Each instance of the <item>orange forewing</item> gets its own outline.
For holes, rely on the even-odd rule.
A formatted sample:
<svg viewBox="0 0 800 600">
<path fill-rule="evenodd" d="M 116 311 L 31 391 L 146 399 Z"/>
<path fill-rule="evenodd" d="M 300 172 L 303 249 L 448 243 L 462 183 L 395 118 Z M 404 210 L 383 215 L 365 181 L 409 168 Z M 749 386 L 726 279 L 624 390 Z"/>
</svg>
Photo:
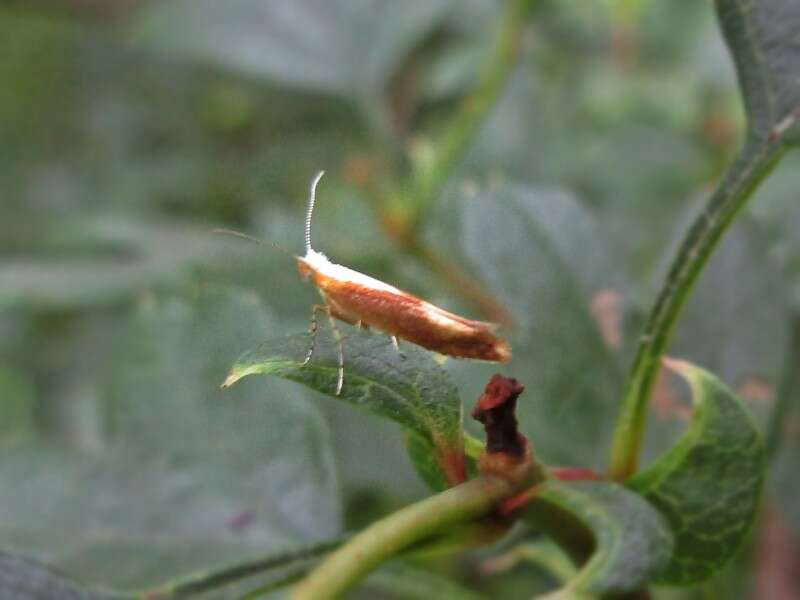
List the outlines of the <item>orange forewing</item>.
<svg viewBox="0 0 800 600">
<path fill-rule="evenodd" d="M 333 316 L 350 323 L 361 323 L 434 351 L 450 356 L 505 363 L 511 359 L 511 350 L 508 342 L 494 333 L 496 326 L 492 323 L 470 320 L 435 306 L 410 294 L 371 288 L 356 282 L 334 279 L 312 269 L 309 274 L 326 299 Z"/>
</svg>

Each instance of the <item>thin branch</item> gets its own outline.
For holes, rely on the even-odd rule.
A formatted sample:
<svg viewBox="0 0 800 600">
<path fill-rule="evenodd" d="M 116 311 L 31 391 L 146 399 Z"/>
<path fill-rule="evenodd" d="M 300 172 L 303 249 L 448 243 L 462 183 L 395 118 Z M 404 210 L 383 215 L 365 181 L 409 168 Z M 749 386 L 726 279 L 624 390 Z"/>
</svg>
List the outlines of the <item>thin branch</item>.
<svg viewBox="0 0 800 600">
<path fill-rule="evenodd" d="M 361 581 L 365 576 L 386 560 L 398 554 L 408 547 L 458 523 L 475 519 L 489 513 L 499 502 L 513 493 L 515 488 L 507 481 L 494 477 L 479 477 L 400 510 L 372 524 L 330 555 L 299 584 L 294 589 L 289 597 L 293 600 L 322 600 L 338 597 Z"/>
<path fill-rule="evenodd" d="M 443 258 L 421 239 L 419 230 L 452 174 L 462 161 L 491 111 L 504 91 L 517 63 L 526 17 L 534 0 L 509 0 L 499 25 L 489 57 L 479 73 L 476 86 L 464 97 L 434 144 L 435 149 L 432 164 L 418 167 L 411 175 L 408 184 L 380 188 L 367 181 L 362 186 L 369 195 L 376 199 L 380 220 L 389 237 L 424 263 L 443 280 L 445 284 L 474 306 L 488 319 L 513 328 L 514 321 L 508 310 L 482 285 L 454 262 Z"/>
<path fill-rule="evenodd" d="M 430 207 L 438 198 L 447 182 L 468 151 L 486 119 L 504 91 L 517 63 L 526 16 L 530 10 L 534 0 L 509 0 L 493 44 L 490 56 L 480 72 L 476 86 L 461 102 L 435 145 L 435 157 L 432 165 L 415 174 L 415 223 L 422 221 Z"/>
<path fill-rule="evenodd" d="M 697 218 L 684 238 L 646 323 L 632 368 L 627 378 L 623 401 L 613 438 L 609 471 L 610 476 L 618 480 L 624 480 L 636 471 L 645 428 L 650 395 L 660 364 L 660 360 L 666 349 L 678 318 L 696 281 L 724 234 L 763 180 L 775 167 L 787 149 L 779 140 L 771 138 L 767 142 L 752 140 L 744 145 L 737 160 L 730 167 L 723 180 L 709 200 L 706 209 Z"/>
<path fill-rule="evenodd" d="M 800 395 L 800 315 L 794 313 L 790 318 L 790 332 L 785 362 L 783 370 L 783 376 L 777 390 L 775 404 L 764 434 L 766 452 L 769 462 L 774 458 L 781 446 L 785 421 L 793 406 L 796 406 L 798 395 Z"/>
</svg>

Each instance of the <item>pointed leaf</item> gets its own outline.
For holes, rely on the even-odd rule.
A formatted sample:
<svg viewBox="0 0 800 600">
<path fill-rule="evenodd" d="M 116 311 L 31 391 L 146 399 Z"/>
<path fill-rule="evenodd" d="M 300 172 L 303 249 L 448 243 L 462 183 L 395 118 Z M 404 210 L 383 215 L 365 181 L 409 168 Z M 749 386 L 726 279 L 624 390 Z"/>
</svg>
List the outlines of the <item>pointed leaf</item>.
<svg viewBox="0 0 800 600">
<path fill-rule="evenodd" d="M 777 135 L 797 144 L 800 138 L 800 41 L 800 4 L 795 0 L 716 0 L 718 16 L 726 39 L 735 60 L 741 88 L 745 101 L 750 132 L 754 136 L 761 139 Z"/>
<path fill-rule="evenodd" d="M 764 477 L 765 459 L 763 443 L 754 422 L 739 399 L 711 374 L 685 361 L 665 360 L 665 364 L 687 380 L 691 388 L 696 409 L 692 424 L 675 445 L 652 465 L 629 480 L 628 485 L 641 494 L 662 511 L 670 523 L 676 539 L 675 553 L 666 569 L 659 574 L 659 581 L 685 585 L 706 579 L 724 565 L 736 552 L 755 518 Z"/>
<path fill-rule="evenodd" d="M 338 346 L 329 331 L 325 328 L 316 335 L 314 357 L 308 364 L 303 364 L 311 342 L 311 335 L 300 334 L 264 343 L 255 350 L 244 355 L 236 362 L 224 384 L 226 387 L 250 374 L 270 374 L 301 383 L 313 389 L 359 406 L 400 423 L 418 438 L 415 442 L 427 444 L 446 480 L 452 484 L 464 479 L 464 460 L 461 430 L 461 402 L 455 385 L 448 373 L 434 361 L 431 354 L 417 347 L 405 344 L 397 351 L 386 335 L 349 330 L 343 342 L 345 373 L 341 394 L 335 395 L 338 376 Z"/>
<path fill-rule="evenodd" d="M 658 571 L 666 565 L 672 552 L 673 540 L 666 520 L 640 496 L 615 483 L 597 481 L 565 482 L 550 480 L 531 491 L 531 500 L 526 508 L 525 518 L 536 527 L 555 538 L 582 568 L 557 597 L 579 597 L 583 594 L 619 594 L 637 591 L 646 585 Z"/>
</svg>

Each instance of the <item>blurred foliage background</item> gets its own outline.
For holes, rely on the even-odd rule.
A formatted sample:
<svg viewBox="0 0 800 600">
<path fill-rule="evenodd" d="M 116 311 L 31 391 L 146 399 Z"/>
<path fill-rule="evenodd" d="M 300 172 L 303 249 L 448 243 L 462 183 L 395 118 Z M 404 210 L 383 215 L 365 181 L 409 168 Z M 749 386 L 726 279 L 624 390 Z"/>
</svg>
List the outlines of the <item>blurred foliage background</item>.
<svg viewBox="0 0 800 600">
<path fill-rule="evenodd" d="M 462 99 L 474 87 L 491 51 L 502 3 L 488 0 L 251 0 L 91 1 L 27 0 L 0 4 L 0 547 L 44 560 L 87 582 L 139 588 L 199 568 L 351 530 L 427 492 L 410 465 L 396 427 L 283 381 L 257 377 L 223 392 L 218 387 L 236 355 L 264 340 L 306 330 L 316 292 L 298 279 L 293 262 L 281 253 L 210 233 L 214 227 L 233 227 L 300 252 L 307 185 L 315 171 L 326 168 L 315 217 L 315 247 L 339 261 L 474 318 L 497 318 L 500 306 L 512 316 L 515 360 L 501 371 L 527 385 L 519 407 L 522 426 L 546 462 L 604 468 L 619 392 L 640 327 L 680 237 L 738 145 L 743 118 L 733 70 L 709 2 L 541 1 L 523 27 L 521 48 L 496 101 L 426 207 L 408 182 L 436 161 L 436 142 Z M 657 591 L 657 597 L 798 597 L 800 422 L 796 411 L 774 425 L 776 396 L 794 393 L 800 272 L 800 212 L 794 210 L 800 159 L 788 156 L 712 258 L 681 320 L 671 352 L 712 370 L 746 399 L 776 448 L 762 523 L 739 561 L 701 590 Z M 495 597 L 528 597 L 551 582 L 543 572 L 522 567 L 503 575 L 480 575 L 481 554 L 437 566 Z M 687 421 L 686 391 L 667 377 L 658 384 L 647 442 L 649 457 L 664 449 Z M 498 366 L 449 360 L 468 407 Z"/>
</svg>

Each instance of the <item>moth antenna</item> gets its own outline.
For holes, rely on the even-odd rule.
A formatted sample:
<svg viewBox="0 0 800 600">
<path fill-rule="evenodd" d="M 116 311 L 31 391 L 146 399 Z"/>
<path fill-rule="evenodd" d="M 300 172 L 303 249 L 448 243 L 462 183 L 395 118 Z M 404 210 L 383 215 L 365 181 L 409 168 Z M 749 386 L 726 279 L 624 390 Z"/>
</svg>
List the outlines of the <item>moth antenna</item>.
<svg viewBox="0 0 800 600">
<path fill-rule="evenodd" d="M 260 245 L 269 246 L 282 252 L 290 256 L 294 257 L 295 255 L 279 245 L 277 243 L 255 237 L 238 231 L 218 228 L 213 230 L 211 233 L 229 235 L 250 241 Z"/>
<path fill-rule="evenodd" d="M 310 253 L 312 249 L 311 244 L 311 223 L 313 211 L 315 204 L 315 197 L 317 184 L 325 173 L 325 171 L 319 171 L 312 180 L 310 187 L 308 206 L 305 224 L 305 242 L 306 254 Z"/>
</svg>

